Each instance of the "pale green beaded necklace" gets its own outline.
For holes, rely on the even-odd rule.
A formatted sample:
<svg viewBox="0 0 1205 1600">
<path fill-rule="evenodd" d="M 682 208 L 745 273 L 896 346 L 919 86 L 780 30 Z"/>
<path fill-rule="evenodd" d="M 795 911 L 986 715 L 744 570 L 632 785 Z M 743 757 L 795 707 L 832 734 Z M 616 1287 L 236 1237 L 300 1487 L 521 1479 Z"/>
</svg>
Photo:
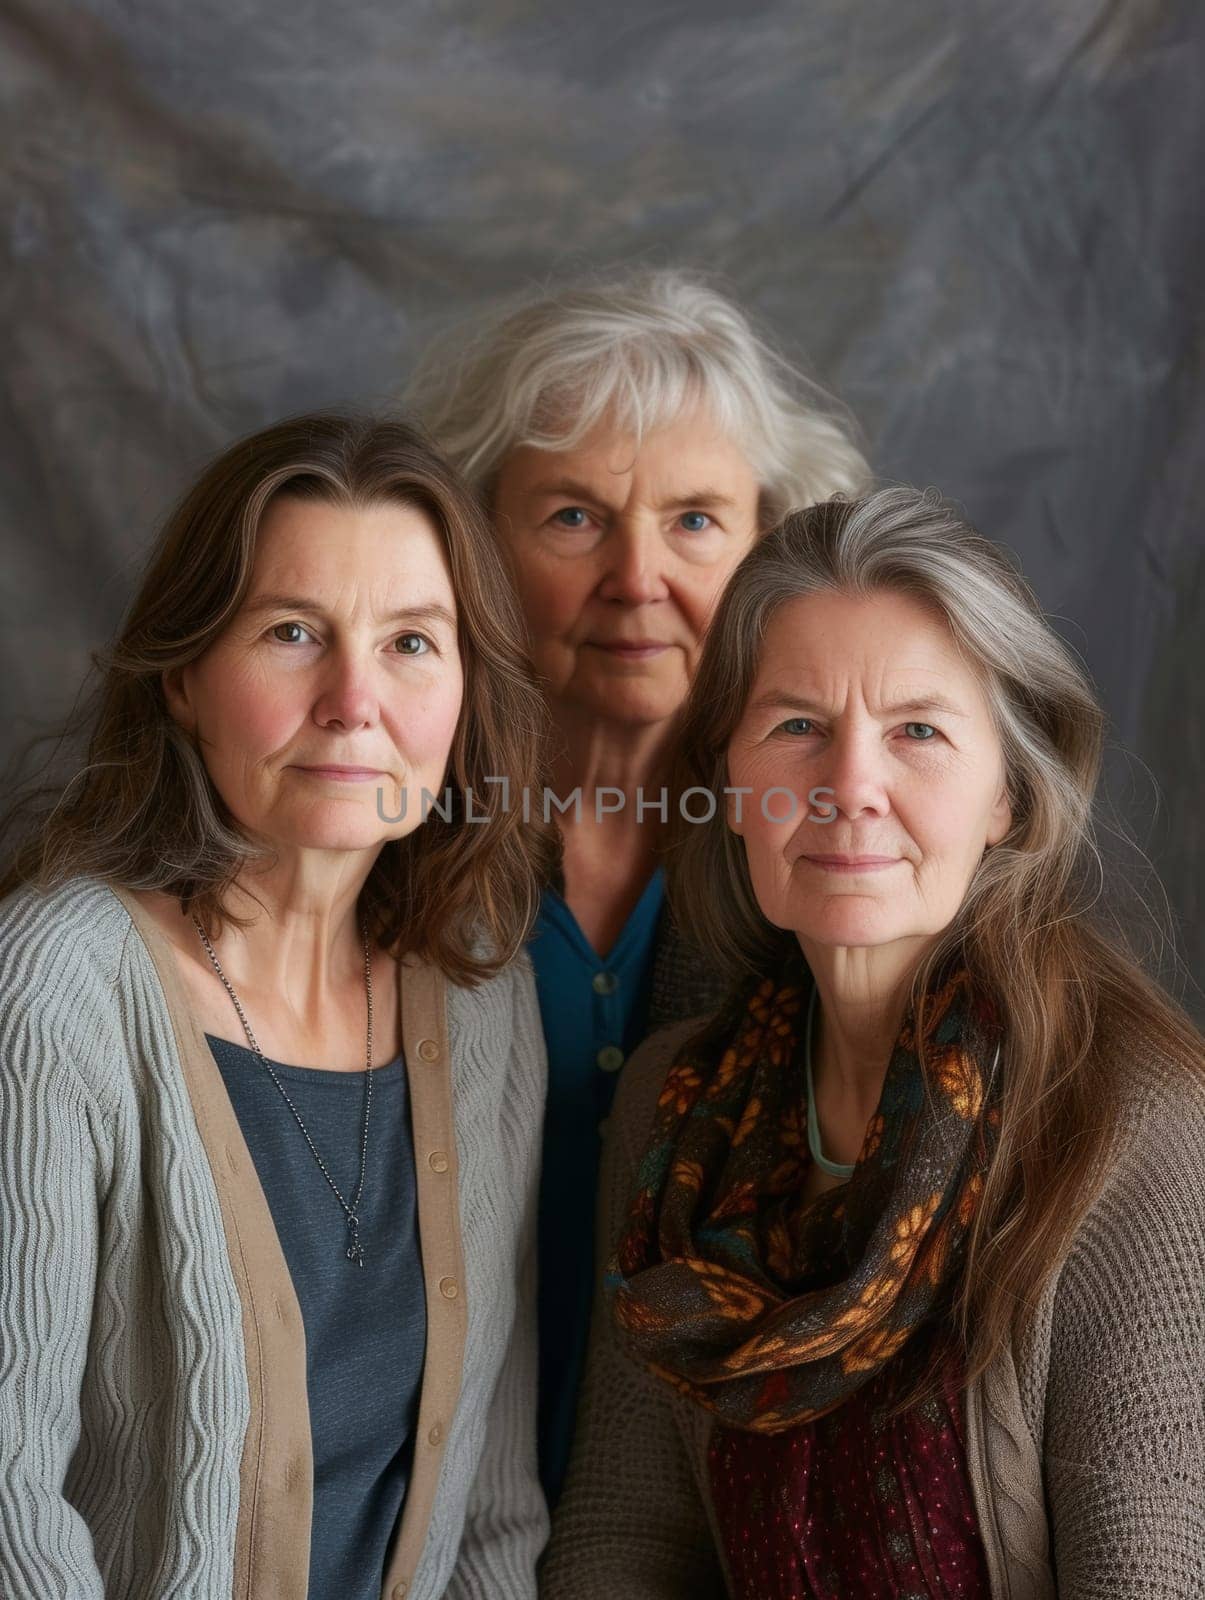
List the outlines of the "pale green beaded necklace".
<svg viewBox="0 0 1205 1600">
<path fill-rule="evenodd" d="M 812 1063 L 812 1044 L 813 1022 L 817 990 L 814 982 L 808 1002 L 807 1018 L 805 1026 L 805 1060 L 807 1107 L 808 1141 L 811 1156 L 821 1170 L 834 1177 L 849 1179 L 857 1163 L 837 1163 L 826 1158 L 821 1149 L 814 1095 Z"/>
</svg>

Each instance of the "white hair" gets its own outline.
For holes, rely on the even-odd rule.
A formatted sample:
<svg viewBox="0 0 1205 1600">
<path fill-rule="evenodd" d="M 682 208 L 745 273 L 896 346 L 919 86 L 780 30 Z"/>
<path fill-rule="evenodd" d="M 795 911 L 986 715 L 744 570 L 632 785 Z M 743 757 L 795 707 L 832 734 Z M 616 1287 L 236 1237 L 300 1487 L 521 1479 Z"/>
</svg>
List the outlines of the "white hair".
<svg viewBox="0 0 1205 1600">
<path fill-rule="evenodd" d="M 427 350 L 406 389 L 406 403 L 477 492 L 488 500 L 498 468 L 512 449 L 525 445 L 554 450 L 572 449 L 605 417 L 638 439 L 701 402 L 724 433 L 743 449 L 762 486 L 762 520 L 768 527 L 791 509 L 867 488 L 871 472 L 855 440 L 857 429 L 847 409 L 776 353 L 730 300 L 696 277 L 676 269 L 643 269 L 507 304 L 446 333 Z"/>
</svg>

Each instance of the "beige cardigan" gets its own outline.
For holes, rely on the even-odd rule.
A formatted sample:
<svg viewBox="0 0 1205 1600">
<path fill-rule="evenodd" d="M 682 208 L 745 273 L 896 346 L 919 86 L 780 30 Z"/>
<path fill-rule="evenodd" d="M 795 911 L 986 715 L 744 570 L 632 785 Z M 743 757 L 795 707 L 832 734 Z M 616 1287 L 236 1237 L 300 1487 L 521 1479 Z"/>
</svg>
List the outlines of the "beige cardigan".
<svg viewBox="0 0 1205 1600">
<path fill-rule="evenodd" d="M 1136 1037 L 1123 1040 L 1130 1084 L 1129 1134 L 1063 1265 L 1047 1287 L 1023 1347 L 1005 1352 L 964 1394 L 968 1467 L 995 1600 L 1201 1600 L 1205 1595 L 1205 1076 L 1194 1082 L 1153 1061 Z M 710 1600 L 729 1591 L 708 1489 L 707 1448 L 711 1415 L 633 1365 L 618 1346 L 600 1287 L 568 1479 L 541 1574 L 541 1600 Z M 658 1031 L 631 1059 L 619 1087 L 604 1155 L 597 1248 L 604 1261 L 622 1224 L 661 1085 L 689 1022 Z"/>
</svg>

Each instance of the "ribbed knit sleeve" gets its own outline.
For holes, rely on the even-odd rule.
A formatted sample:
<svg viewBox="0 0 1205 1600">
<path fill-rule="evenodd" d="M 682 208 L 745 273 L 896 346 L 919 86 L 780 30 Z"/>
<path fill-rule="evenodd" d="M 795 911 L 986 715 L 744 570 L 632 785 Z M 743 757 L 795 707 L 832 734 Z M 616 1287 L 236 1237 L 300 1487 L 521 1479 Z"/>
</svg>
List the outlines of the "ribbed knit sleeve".
<svg viewBox="0 0 1205 1600">
<path fill-rule="evenodd" d="M 105 1117 L 79 1069 L 79 1036 L 104 1025 L 96 1003 L 95 975 L 85 963 L 66 961 L 47 941 L 61 941 L 63 930 L 10 916 L 0 927 L 0 1466 L 0 1593 L 8 1600 L 100 1600 L 105 1593 L 88 1526 L 63 1493 L 69 1465 L 80 1436 L 80 1389 L 88 1356 L 99 1248 L 100 1218 L 113 1151 Z"/>
<path fill-rule="evenodd" d="M 493 1310 L 505 1349 L 486 1414 L 479 1459 L 467 1496 L 463 1534 L 443 1600 L 534 1600 L 536 1563 L 548 1536 L 548 1515 L 537 1471 L 535 1429 L 537 1380 L 536 1289 L 536 1213 L 540 1147 L 547 1069 L 544 1043 L 530 960 L 523 954 L 508 969 L 513 989 L 511 1046 L 496 1135 L 507 1155 L 511 1194 L 492 1198 L 514 1205 L 518 1214 L 517 1274 L 513 1319 L 505 1323 L 501 1304 Z M 482 1068 L 496 1073 L 483 1037 Z M 510 1226 L 506 1215 L 499 1215 L 493 1227 L 504 1234 Z M 484 1184 L 472 1184 L 488 1202 Z"/>
<path fill-rule="evenodd" d="M 1044 1457 L 1059 1600 L 1199 1600 L 1205 1593 L 1205 1084 L 1179 1076 L 1169 1082 L 1153 1078 L 1130 1113 L 1137 1125 L 1132 1150 L 1112 1176 L 1079 1232 L 1060 1276 L 1053 1315 L 1046 1401 Z"/>
<path fill-rule="evenodd" d="M 224 1241 L 219 1204 L 179 1064 L 175 1038 L 153 963 L 119 899 L 102 883 L 78 878 L 43 894 L 26 886 L 0 906 L 0 1597 L 9 1600 L 162 1600 L 169 1595 L 226 1596 L 232 1591 L 240 1461 L 249 1408 L 240 1309 Z"/>
<path fill-rule="evenodd" d="M 619 1347 L 600 1278 L 625 1219 L 657 1096 L 673 1053 L 689 1029 L 688 1024 L 661 1030 L 642 1045 L 626 1066 L 618 1088 L 602 1160 L 596 1254 L 600 1279 L 595 1298 L 586 1366 L 566 1487 L 554 1517 L 551 1542 L 541 1572 L 540 1600 L 719 1600 L 726 1592 L 721 1564 L 693 1463 L 677 1421 L 671 1389 L 636 1366 Z"/>
</svg>

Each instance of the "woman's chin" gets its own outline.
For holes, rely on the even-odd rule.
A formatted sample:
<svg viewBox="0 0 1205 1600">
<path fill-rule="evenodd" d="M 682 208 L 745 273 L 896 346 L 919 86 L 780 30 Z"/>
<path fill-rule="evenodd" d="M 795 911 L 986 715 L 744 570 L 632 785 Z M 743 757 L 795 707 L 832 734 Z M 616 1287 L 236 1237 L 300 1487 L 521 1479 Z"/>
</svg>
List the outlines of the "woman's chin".
<svg viewBox="0 0 1205 1600">
<path fill-rule="evenodd" d="M 388 828 L 377 816 L 358 819 L 345 817 L 299 818 L 288 826 L 260 831 L 259 836 L 278 849 L 306 850 L 336 852 L 360 852 L 377 849 L 414 831 L 416 823 L 408 818 Z"/>
<path fill-rule="evenodd" d="M 637 726 L 664 723 L 681 711 L 689 686 L 681 674 L 647 669 L 593 675 L 582 687 L 582 692 L 576 697 L 581 711 L 602 721 L 628 723 Z"/>
<path fill-rule="evenodd" d="M 823 946 L 868 947 L 887 943 L 904 936 L 905 930 L 888 917 L 851 907 L 849 909 L 797 921 L 793 930 L 801 943 L 812 943 Z"/>
</svg>

